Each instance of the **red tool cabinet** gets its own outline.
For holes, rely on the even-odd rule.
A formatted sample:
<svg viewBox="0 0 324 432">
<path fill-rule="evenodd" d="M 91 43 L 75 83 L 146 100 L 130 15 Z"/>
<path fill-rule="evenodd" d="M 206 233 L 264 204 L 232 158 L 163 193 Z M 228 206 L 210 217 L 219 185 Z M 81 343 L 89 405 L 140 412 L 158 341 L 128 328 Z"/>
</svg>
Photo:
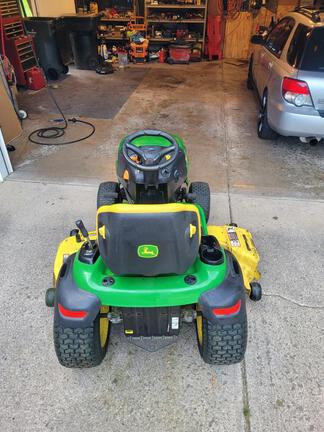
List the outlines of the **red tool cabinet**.
<svg viewBox="0 0 324 432">
<path fill-rule="evenodd" d="M 37 64 L 34 52 L 33 41 L 32 37 L 25 34 L 22 17 L 20 12 L 19 5 L 17 0 L 0 0 L 0 50 L 2 55 L 8 57 L 14 69 L 18 85 L 27 85 L 26 77 L 26 73 L 36 66 Z"/>
</svg>

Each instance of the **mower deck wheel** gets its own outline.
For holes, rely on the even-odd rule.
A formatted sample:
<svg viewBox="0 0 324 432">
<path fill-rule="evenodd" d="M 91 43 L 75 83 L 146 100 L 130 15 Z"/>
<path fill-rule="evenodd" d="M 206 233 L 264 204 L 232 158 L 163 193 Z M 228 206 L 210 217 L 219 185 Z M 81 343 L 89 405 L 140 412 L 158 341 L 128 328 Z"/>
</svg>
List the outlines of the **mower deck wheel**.
<svg viewBox="0 0 324 432">
<path fill-rule="evenodd" d="M 45 302 L 47 307 L 54 307 L 55 303 L 56 289 L 54 288 L 48 288 L 45 295 Z"/>
<path fill-rule="evenodd" d="M 99 185 L 99 187 L 97 197 L 97 208 L 98 208 L 104 205 L 109 205 L 121 202 L 120 195 L 120 187 L 118 183 L 116 182 L 111 182 L 107 181 L 109 182 L 104 182 Z"/>
<path fill-rule="evenodd" d="M 196 322 L 197 338 L 199 351 L 201 356 L 206 363 L 216 365 L 228 365 L 238 363 L 242 361 L 245 354 L 247 342 L 247 325 L 246 310 L 238 317 L 237 321 L 231 324 L 213 323 L 200 314 L 197 315 Z"/>
<path fill-rule="evenodd" d="M 109 337 L 109 321 L 107 316 L 108 308 L 104 306 L 105 314 L 101 311 L 91 326 L 84 328 L 74 328 L 66 327 L 61 324 L 54 318 L 54 344 L 57 357 L 61 365 L 70 368 L 88 368 L 98 366 L 104 358 L 106 353 Z"/>
<path fill-rule="evenodd" d="M 251 288 L 250 295 L 249 295 L 251 300 L 253 301 L 257 301 L 261 300 L 262 296 L 262 289 L 261 285 L 257 282 L 252 282 L 250 285 Z"/>
</svg>

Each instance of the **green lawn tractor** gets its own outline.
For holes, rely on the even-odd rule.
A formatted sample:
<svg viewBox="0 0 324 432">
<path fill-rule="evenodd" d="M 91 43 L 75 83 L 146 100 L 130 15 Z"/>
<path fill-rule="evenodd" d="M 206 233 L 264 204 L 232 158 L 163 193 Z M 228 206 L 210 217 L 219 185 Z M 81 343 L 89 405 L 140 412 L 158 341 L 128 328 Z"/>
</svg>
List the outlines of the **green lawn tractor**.
<svg viewBox="0 0 324 432">
<path fill-rule="evenodd" d="M 96 231 L 88 232 L 81 220 L 76 222 L 77 227 L 59 246 L 54 267 L 54 287 L 46 291 L 46 305 L 54 308 L 54 345 L 59 362 L 65 367 L 82 368 L 97 366 L 102 362 L 107 349 L 111 324 L 122 324 L 125 336 L 131 341 L 145 343 L 154 340 L 168 341 L 177 337 L 184 322 L 195 324 L 199 352 L 205 362 L 216 365 L 227 365 L 239 362 L 244 358 L 247 341 L 246 293 L 253 300 L 261 299 L 260 275 L 258 271 L 259 256 L 248 231 L 233 224 L 222 226 L 207 225 L 210 209 L 210 193 L 208 184 L 201 182 L 188 183 L 188 158 L 183 141 L 177 136 L 154 130 L 144 130 L 125 137 L 120 144 L 118 151 L 117 170 L 118 182 L 106 182 L 101 184 L 98 190 Z"/>
</svg>

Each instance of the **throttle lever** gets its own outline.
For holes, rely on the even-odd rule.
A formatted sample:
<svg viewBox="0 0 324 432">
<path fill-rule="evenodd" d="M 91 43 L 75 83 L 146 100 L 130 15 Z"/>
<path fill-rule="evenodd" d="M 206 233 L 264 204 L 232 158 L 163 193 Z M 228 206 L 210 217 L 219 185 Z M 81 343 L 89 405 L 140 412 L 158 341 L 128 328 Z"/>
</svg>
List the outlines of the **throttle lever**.
<svg viewBox="0 0 324 432">
<path fill-rule="evenodd" d="M 77 227 L 80 231 L 82 235 L 85 239 L 88 246 L 91 250 L 93 250 L 93 246 L 89 236 L 89 234 L 82 220 L 77 220 L 75 223 Z"/>
</svg>

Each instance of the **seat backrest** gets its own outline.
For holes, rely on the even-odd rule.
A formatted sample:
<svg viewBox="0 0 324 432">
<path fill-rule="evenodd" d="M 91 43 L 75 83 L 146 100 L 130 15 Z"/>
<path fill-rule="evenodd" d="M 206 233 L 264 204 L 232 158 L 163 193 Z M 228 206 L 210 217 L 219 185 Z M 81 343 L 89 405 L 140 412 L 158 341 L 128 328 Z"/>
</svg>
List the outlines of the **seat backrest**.
<svg viewBox="0 0 324 432">
<path fill-rule="evenodd" d="M 156 204 L 152 205 L 140 204 L 116 204 L 99 207 L 97 215 L 97 230 L 100 253 L 103 260 L 113 273 L 120 275 L 137 275 L 150 276 L 168 274 L 182 274 L 193 264 L 198 255 L 201 233 L 199 209 L 193 204 L 173 203 L 171 204 Z"/>
</svg>

